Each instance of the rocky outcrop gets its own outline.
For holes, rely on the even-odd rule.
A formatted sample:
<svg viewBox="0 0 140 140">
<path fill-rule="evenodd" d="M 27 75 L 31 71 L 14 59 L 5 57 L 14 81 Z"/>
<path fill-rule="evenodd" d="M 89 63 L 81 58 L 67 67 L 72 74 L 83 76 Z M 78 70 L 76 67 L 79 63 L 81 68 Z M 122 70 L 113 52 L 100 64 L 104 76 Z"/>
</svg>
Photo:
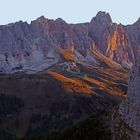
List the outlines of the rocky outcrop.
<svg viewBox="0 0 140 140">
<path fill-rule="evenodd" d="M 128 91 L 128 95 L 126 99 L 123 103 L 121 103 L 119 110 L 120 116 L 121 114 L 122 120 L 124 120 L 129 126 L 129 127 L 135 131 L 135 135 L 137 134 L 138 139 L 140 139 L 140 137 L 138 135 L 140 132 L 140 99 L 139 101 L 140 97 L 140 85 L 139 87 L 140 79 L 140 51 L 138 51 L 137 57 L 130 73 L 129 82 Z"/>
<path fill-rule="evenodd" d="M 29 73 L 33 73 L 44 70 L 53 65 L 62 61 L 66 62 L 64 54 L 67 54 L 67 58 L 73 55 L 75 61 L 85 62 L 92 65 L 101 65 L 100 60 L 96 58 L 95 51 L 104 55 L 113 66 L 117 63 L 126 68 L 130 68 L 134 59 L 137 49 L 140 43 L 140 24 L 139 20 L 132 25 L 126 26 L 119 24 L 113 23 L 109 14 L 104 12 L 99 12 L 89 23 L 73 24 L 69 24 L 62 20 L 63 19 L 50 20 L 42 16 L 36 20 L 31 22 L 31 24 L 22 21 L 2 26 L 0 26 L 0 72 L 5 73 L 12 73 L 22 71 Z"/>
<path fill-rule="evenodd" d="M 133 49 L 127 32 L 126 27 L 120 24 L 118 25 L 114 23 L 112 23 L 111 19 L 108 13 L 100 12 L 99 12 L 95 18 L 93 18 L 90 24 L 89 29 L 90 36 L 95 42 L 95 43 L 104 55 L 108 57 L 109 59 L 119 63 L 120 64 L 124 67 L 130 68 L 131 66 L 131 64 L 134 58 Z"/>
</svg>

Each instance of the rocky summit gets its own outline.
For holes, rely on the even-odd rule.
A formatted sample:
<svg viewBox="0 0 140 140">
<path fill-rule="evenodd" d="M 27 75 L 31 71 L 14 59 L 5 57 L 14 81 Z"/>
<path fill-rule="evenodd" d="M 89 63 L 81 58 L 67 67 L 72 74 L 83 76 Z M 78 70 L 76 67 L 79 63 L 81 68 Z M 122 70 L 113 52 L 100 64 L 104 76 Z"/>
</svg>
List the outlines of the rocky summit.
<svg viewBox="0 0 140 140">
<path fill-rule="evenodd" d="M 0 26 L 0 73 L 13 73 L 17 72 L 34 73 L 41 71 L 61 62 L 71 59 L 70 56 L 73 57 L 72 61 L 79 62 L 85 62 L 94 66 L 103 64 L 100 61 L 101 58 L 113 67 L 118 69 L 125 68 L 129 69 L 131 66 L 135 56 L 140 43 L 140 24 L 139 20 L 133 24 L 125 26 L 120 24 L 113 23 L 109 14 L 105 12 L 100 11 L 90 22 L 78 24 L 69 24 L 60 18 L 55 20 L 51 20 L 46 18 L 42 16 L 29 24 L 26 22 L 18 21 L 20 22 L 13 23 L 6 25 Z"/>
</svg>

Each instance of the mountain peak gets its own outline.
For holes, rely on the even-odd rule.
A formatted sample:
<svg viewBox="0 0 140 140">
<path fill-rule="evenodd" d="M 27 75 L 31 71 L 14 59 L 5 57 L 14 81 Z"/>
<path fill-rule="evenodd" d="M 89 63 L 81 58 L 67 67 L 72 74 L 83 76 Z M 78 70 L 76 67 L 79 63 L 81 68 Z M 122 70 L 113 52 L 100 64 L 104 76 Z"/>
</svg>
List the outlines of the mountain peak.
<svg viewBox="0 0 140 140">
<path fill-rule="evenodd" d="M 91 22 L 98 21 L 96 22 L 107 23 L 112 23 L 112 20 L 109 14 L 109 13 L 103 11 L 99 11 L 95 17 L 91 20 Z"/>
<path fill-rule="evenodd" d="M 65 21 L 61 18 L 57 18 L 56 21 L 58 22 L 65 23 Z"/>
<path fill-rule="evenodd" d="M 39 21 L 45 21 L 47 19 L 43 16 L 41 16 L 35 20 Z"/>
<path fill-rule="evenodd" d="M 108 14 L 110 14 L 104 11 L 99 11 L 96 16 L 104 16 Z"/>
</svg>

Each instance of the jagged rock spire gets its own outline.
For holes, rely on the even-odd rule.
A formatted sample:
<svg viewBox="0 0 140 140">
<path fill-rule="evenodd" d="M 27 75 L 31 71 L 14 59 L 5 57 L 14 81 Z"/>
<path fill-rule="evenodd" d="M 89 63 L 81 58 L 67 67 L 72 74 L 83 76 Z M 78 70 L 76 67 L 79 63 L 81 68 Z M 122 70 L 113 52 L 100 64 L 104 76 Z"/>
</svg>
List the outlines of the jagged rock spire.
<svg viewBox="0 0 140 140">
<path fill-rule="evenodd" d="M 95 17 L 91 20 L 91 22 L 95 22 L 96 21 L 100 23 L 108 24 L 109 22 L 109 24 L 112 23 L 112 20 L 109 14 L 109 13 L 101 11 L 99 11 Z"/>
</svg>

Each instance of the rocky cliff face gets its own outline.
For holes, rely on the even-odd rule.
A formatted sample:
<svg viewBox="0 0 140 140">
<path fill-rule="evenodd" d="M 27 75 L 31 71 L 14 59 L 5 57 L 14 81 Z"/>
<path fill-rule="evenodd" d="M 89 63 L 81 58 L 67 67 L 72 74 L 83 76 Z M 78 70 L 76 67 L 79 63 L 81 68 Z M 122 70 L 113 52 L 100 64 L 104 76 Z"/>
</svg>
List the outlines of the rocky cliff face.
<svg viewBox="0 0 140 140">
<path fill-rule="evenodd" d="M 119 63 L 120 64 L 124 67 L 130 67 L 131 63 L 132 62 L 134 57 L 133 50 L 132 46 L 134 46 L 130 43 L 129 34 L 128 36 L 127 26 L 119 25 L 112 23 L 110 16 L 106 13 L 99 12 L 95 18 L 93 18 L 90 24 L 90 35 L 93 40 L 95 40 L 95 43 L 104 55 L 108 57 L 109 59 Z"/>
<path fill-rule="evenodd" d="M 119 68 L 121 67 L 130 68 L 132 63 L 138 47 L 140 43 L 140 24 L 139 20 L 132 25 L 127 26 L 119 25 L 113 23 L 108 13 L 103 12 L 99 12 L 96 17 L 93 18 L 90 23 L 74 24 L 69 24 L 61 19 L 51 20 L 41 17 L 34 21 L 29 24 L 21 21 L 16 23 L 0 26 L 0 71 L 3 73 L 13 73 L 19 71 L 34 73 L 45 69 L 53 65 L 65 60 L 66 57 L 68 61 L 72 55 L 73 57 L 73 61 L 79 61 L 94 65 L 101 65 L 100 59 L 106 59 L 107 62 L 116 67 Z M 97 60 L 97 55 L 103 55 L 103 57 Z"/>
<path fill-rule="evenodd" d="M 121 103 L 119 110 L 119 112 L 121 116 L 121 117 L 129 126 L 135 133 L 131 136 L 131 133 L 130 135 L 130 139 L 134 140 L 133 139 L 137 140 L 137 139 L 139 140 L 140 138 L 138 134 L 140 133 L 140 100 L 139 102 L 140 96 L 140 85 L 139 87 L 140 79 L 140 51 L 138 51 L 137 56 L 137 57 L 130 73 L 129 82 L 128 91 L 128 95 L 126 99 L 123 103 Z"/>
</svg>

